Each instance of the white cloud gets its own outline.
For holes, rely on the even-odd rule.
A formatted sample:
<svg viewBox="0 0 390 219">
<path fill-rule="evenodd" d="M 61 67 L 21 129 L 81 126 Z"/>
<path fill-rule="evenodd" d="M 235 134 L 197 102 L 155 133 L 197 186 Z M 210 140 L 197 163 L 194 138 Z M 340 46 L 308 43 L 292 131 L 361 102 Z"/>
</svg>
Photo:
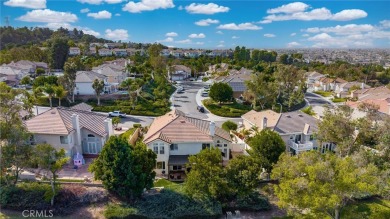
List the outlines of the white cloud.
<svg viewBox="0 0 390 219">
<path fill-rule="evenodd" d="M 38 22 L 53 23 L 74 22 L 78 19 L 76 15 L 68 12 L 63 12 L 53 11 L 49 9 L 45 9 L 41 10 L 34 10 L 30 11 L 18 18 L 16 19 L 18 20 L 28 22 Z"/>
<path fill-rule="evenodd" d="M 264 34 L 264 37 L 271 38 L 276 37 L 276 35 L 272 34 Z"/>
<path fill-rule="evenodd" d="M 192 38 L 205 38 L 206 36 L 206 35 L 202 33 L 198 34 L 192 33 L 194 34 L 191 34 L 187 37 Z"/>
<path fill-rule="evenodd" d="M 115 4 L 120 3 L 126 0 L 104 0 L 106 3 L 111 4 Z"/>
<path fill-rule="evenodd" d="M 339 25 L 332 27 L 319 28 L 317 27 L 312 28 L 308 28 L 304 30 L 305 32 L 314 33 L 318 33 L 322 32 L 329 33 L 334 33 L 340 35 L 349 35 L 353 33 L 355 33 L 366 32 L 375 30 L 375 27 L 369 24 L 363 24 L 359 25 L 355 24 L 349 24 L 347 25 Z"/>
<path fill-rule="evenodd" d="M 295 33 L 291 33 L 290 36 L 295 36 L 297 34 Z"/>
<path fill-rule="evenodd" d="M 287 44 L 288 49 L 289 48 L 301 46 L 301 44 L 297 42 L 291 42 Z"/>
<path fill-rule="evenodd" d="M 175 37 L 179 35 L 175 32 L 169 32 L 165 34 L 165 36 L 170 37 Z"/>
<path fill-rule="evenodd" d="M 317 20 L 326 20 L 347 21 L 366 17 L 368 15 L 365 11 L 358 9 L 349 9 L 343 10 L 334 14 L 328 9 L 324 7 L 320 8 L 316 8 L 309 10 L 310 6 L 304 3 L 300 2 L 296 2 L 287 4 L 277 8 L 271 9 L 266 10 L 270 15 L 266 16 L 258 23 L 270 23 L 274 21 L 300 20 L 306 21 Z"/>
<path fill-rule="evenodd" d="M 189 39 L 187 39 L 185 40 L 176 41 L 176 43 L 183 44 L 189 44 L 193 42 Z"/>
<path fill-rule="evenodd" d="M 115 4 L 120 3 L 126 0 L 76 0 L 79 2 L 84 4 L 84 3 L 96 5 L 102 4 L 104 2 L 110 4 Z"/>
<path fill-rule="evenodd" d="M 217 34 L 223 34 L 223 32 L 221 31 L 216 31 Z"/>
<path fill-rule="evenodd" d="M 381 27 L 387 29 L 385 28 L 390 28 L 390 20 L 382 20 L 381 22 L 380 20 Z"/>
<path fill-rule="evenodd" d="M 173 0 L 141 0 L 140 2 L 136 2 L 132 1 L 128 2 L 122 9 L 123 11 L 127 11 L 133 13 L 140 13 L 143 11 L 152 11 L 158 9 L 163 9 L 172 8 L 175 6 L 173 2 Z"/>
<path fill-rule="evenodd" d="M 364 11 L 359 9 L 350 9 L 348 10 L 343 10 L 337 13 L 332 16 L 331 20 L 342 21 L 346 21 L 353 20 L 361 18 L 367 17 L 368 14 Z"/>
<path fill-rule="evenodd" d="M 74 26 L 70 24 L 65 22 L 66 23 L 49 23 L 44 26 L 47 27 L 51 29 L 56 30 L 61 27 L 65 28 L 69 30 L 71 30 L 75 28 L 83 31 L 83 33 L 92 35 L 96 37 L 99 37 L 100 35 L 100 33 L 93 30 L 87 27 Z"/>
<path fill-rule="evenodd" d="M 87 15 L 88 17 L 92 17 L 96 19 L 110 19 L 112 15 L 111 13 L 105 10 L 101 11 L 100 11 L 96 13 L 88 13 Z"/>
<path fill-rule="evenodd" d="M 311 35 L 307 34 L 304 34 L 301 36 L 305 37 L 309 37 Z"/>
<path fill-rule="evenodd" d="M 272 20 L 263 20 L 256 23 L 265 24 L 272 23 Z"/>
<path fill-rule="evenodd" d="M 116 12 L 115 16 L 121 16 L 121 14 L 117 13 Z"/>
<path fill-rule="evenodd" d="M 232 23 L 227 24 L 220 25 L 216 28 L 220 29 L 231 30 L 258 30 L 262 29 L 262 28 L 258 26 L 251 23 L 243 23 L 236 25 L 238 24 Z"/>
<path fill-rule="evenodd" d="M 194 23 L 197 25 L 200 26 L 209 26 L 211 24 L 218 24 L 219 22 L 219 20 L 207 19 L 204 19 L 200 20 Z"/>
<path fill-rule="evenodd" d="M 85 4 L 83 3 L 98 5 L 102 3 L 104 1 L 102 0 L 76 0 L 79 2 Z"/>
<path fill-rule="evenodd" d="M 129 34 L 128 36 L 128 31 L 124 29 L 117 29 L 113 30 L 109 29 L 106 29 L 105 34 L 105 38 L 117 41 L 118 40 L 128 40 Z"/>
<path fill-rule="evenodd" d="M 232 36 L 232 39 L 239 39 L 239 37 L 237 36 Z"/>
<path fill-rule="evenodd" d="M 225 47 L 225 45 L 224 44 L 220 44 L 216 46 L 219 48 Z"/>
<path fill-rule="evenodd" d="M 203 42 L 196 42 L 197 45 L 203 45 L 205 43 Z"/>
<path fill-rule="evenodd" d="M 221 44 L 224 44 L 226 42 L 222 40 L 218 42 Z"/>
<path fill-rule="evenodd" d="M 218 5 L 214 3 L 205 4 L 201 4 L 193 3 L 189 5 L 185 7 L 185 8 L 188 13 L 195 14 L 211 14 L 227 12 L 231 9 L 229 7 L 221 6 Z"/>
<path fill-rule="evenodd" d="M 88 8 L 83 8 L 85 9 L 81 9 L 80 12 L 81 13 L 87 13 L 91 10 Z"/>
<path fill-rule="evenodd" d="M 268 9 L 267 12 L 268 13 L 273 13 L 271 14 L 278 13 L 293 13 L 302 12 L 309 8 L 309 5 L 306 4 L 301 2 L 293 2 L 295 3 L 291 3 L 284 5 L 283 5 L 277 8 L 272 9 Z"/>
<path fill-rule="evenodd" d="M 166 39 L 158 41 L 156 42 L 172 42 L 175 40 L 171 37 L 167 37 Z"/>
<path fill-rule="evenodd" d="M 5 2 L 4 1 L 4 5 L 12 7 L 20 7 L 34 9 L 39 9 L 46 8 L 46 0 L 9 0 Z"/>
</svg>

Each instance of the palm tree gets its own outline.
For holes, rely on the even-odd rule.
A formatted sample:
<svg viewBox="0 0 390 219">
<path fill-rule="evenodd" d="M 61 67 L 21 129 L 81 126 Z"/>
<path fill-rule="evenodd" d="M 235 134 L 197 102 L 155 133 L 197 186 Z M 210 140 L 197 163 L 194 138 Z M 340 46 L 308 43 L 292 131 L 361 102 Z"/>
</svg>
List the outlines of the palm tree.
<svg viewBox="0 0 390 219">
<path fill-rule="evenodd" d="M 98 103 L 96 104 L 100 105 L 100 94 L 103 92 L 104 88 L 104 82 L 103 80 L 95 79 L 92 85 L 92 86 L 95 91 L 97 97 Z"/>
<path fill-rule="evenodd" d="M 67 92 L 64 88 L 63 86 L 56 86 L 55 88 L 54 86 L 55 97 L 59 99 L 59 106 L 61 106 L 61 100 L 67 96 Z"/>
<path fill-rule="evenodd" d="M 53 97 L 55 93 L 54 86 L 49 84 L 45 84 L 45 85 L 41 87 L 41 91 L 45 93 L 46 93 L 50 103 L 50 108 L 52 108 L 52 97 Z"/>
</svg>

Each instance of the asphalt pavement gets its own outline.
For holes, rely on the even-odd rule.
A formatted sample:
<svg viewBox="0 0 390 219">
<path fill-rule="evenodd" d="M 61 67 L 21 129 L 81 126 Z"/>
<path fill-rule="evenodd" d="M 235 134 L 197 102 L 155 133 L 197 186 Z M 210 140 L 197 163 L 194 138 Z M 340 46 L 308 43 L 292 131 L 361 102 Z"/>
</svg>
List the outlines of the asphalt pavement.
<svg viewBox="0 0 390 219">
<path fill-rule="evenodd" d="M 307 92 L 305 95 L 305 99 L 308 101 L 309 105 L 334 105 L 328 100 L 327 100 L 321 96 L 313 93 Z"/>
</svg>

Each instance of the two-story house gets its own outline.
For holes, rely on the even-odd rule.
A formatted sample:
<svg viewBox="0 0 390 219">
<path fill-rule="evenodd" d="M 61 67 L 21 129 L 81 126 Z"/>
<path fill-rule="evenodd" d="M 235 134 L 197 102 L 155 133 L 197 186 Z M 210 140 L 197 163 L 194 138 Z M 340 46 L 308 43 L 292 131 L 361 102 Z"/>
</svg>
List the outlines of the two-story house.
<svg viewBox="0 0 390 219">
<path fill-rule="evenodd" d="M 123 66 L 121 66 L 113 64 L 105 64 L 95 67 L 93 67 L 93 71 L 103 75 L 107 76 L 107 82 L 111 84 L 117 84 L 119 87 L 119 85 L 122 81 L 126 79 L 127 75 L 127 73 L 123 71 L 125 71 Z"/>
<path fill-rule="evenodd" d="M 318 80 L 318 81 L 319 82 L 314 85 L 314 90 L 317 91 L 334 91 L 336 88 L 337 87 L 335 86 L 348 82 L 340 78 L 335 78 L 323 77 Z"/>
<path fill-rule="evenodd" d="M 126 49 L 121 49 L 115 48 L 117 49 L 113 49 L 113 52 L 115 56 L 127 56 L 128 54 Z"/>
<path fill-rule="evenodd" d="M 324 77 L 326 76 L 324 75 L 319 73 L 315 71 L 313 72 L 308 72 L 305 74 L 306 78 L 306 83 L 308 90 L 314 90 L 314 86 L 316 83 L 319 84 L 319 79 L 323 78 Z"/>
<path fill-rule="evenodd" d="M 69 50 L 69 55 L 72 56 L 80 55 L 81 53 L 81 52 L 80 48 L 76 47 L 70 47 Z"/>
<path fill-rule="evenodd" d="M 101 56 L 112 56 L 112 50 L 104 48 L 98 50 L 98 54 Z"/>
<path fill-rule="evenodd" d="M 366 89 L 370 88 L 370 86 L 360 82 L 345 82 L 347 83 L 337 84 L 335 88 L 335 93 L 338 98 L 344 98 L 348 96 L 350 96 L 350 92 L 354 91 L 352 90 Z"/>
<path fill-rule="evenodd" d="M 184 180 L 186 165 L 188 162 L 188 156 L 198 154 L 201 150 L 213 147 L 219 148 L 224 161 L 229 160 L 231 139 L 230 134 L 224 130 L 216 126 L 214 122 L 193 118 L 185 116 L 183 112 L 177 110 L 173 110 L 165 115 L 155 118 L 143 140 L 150 150 L 153 150 L 157 155 L 157 160 L 155 172 L 159 175 L 168 177 L 169 180 L 175 180 L 180 181 Z"/>
<path fill-rule="evenodd" d="M 77 95 L 95 95 L 95 91 L 92 86 L 93 83 L 95 79 L 102 80 L 104 81 L 105 86 L 103 92 L 106 93 L 111 93 L 115 91 L 116 91 L 116 89 L 115 84 L 110 84 L 107 80 L 107 76 L 104 75 L 93 71 L 79 71 L 77 72 L 76 73 L 76 78 L 75 82 L 76 86 L 74 92 Z"/>
<path fill-rule="evenodd" d="M 53 108 L 26 121 L 25 124 L 29 132 L 33 134 L 31 141 L 32 144 L 48 143 L 57 149 L 64 149 L 69 158 L 78 153 L 86 155 L 95 156 L 101 152 L 102 148 L 109 137 L 113 134 L 112 121 L 105 115 L 88 111 L 80 110 L 73 108 L 65 108 L 60 107 L 56 108 Z"/>
<path fill-rule="evenodd" d="M 324 152 L 326 150 L 334 150 L 334 145 L 327 143 L 323 143 L 322 147 L 319 147 L 319 143 L 315 140 L 315 134 L 318 129 L 317 125 L 318 121 L 317 119 L 302 112 L 297 111 L 284 113 L 277 113 L 271 110 L 267 110 L 259 112 L 252 110 L 242 116 L 244 128 L 249 129 L 256 126 L 260 131 L 263 129 L 268 128 L 278 133 L 286 144 L 288 151 L 293 154 L 298 154 L 305 151 L 320 149 Z"/>
<path fill-rule="evenodd" d="M 182 65 L 174 65 L 170 68 L 168 68 L 168 72 L 170 80 L 175 81 L 179 81 L 184 80 L 190 77 L 191 75 L 191 70 L 189 67 Z"/>
</svg>

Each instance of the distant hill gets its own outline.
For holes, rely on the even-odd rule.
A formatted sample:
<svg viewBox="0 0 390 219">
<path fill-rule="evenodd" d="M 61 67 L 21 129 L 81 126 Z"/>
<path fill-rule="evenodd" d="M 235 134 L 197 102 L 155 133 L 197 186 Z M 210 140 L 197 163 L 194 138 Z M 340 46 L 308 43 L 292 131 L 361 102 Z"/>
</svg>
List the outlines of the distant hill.
<svg viewBox="0 0 390 219">
<path fill-rule="evenodd" d="M 93 42 L 99 42 L 103 43 L 108 42 L 114 42 L 101 38 L 96 38 L 94 35 L 84 34 L 82 30 L 78 30 L 76 29 L 70 30 L 63 28 L 59 28 L 58 30 L 54 31 L 48 28 L 36 27 L 26 27 L 16 28 L 9 26 L 8 27 L 2 26 L 0 29 L 0 49 L 9 49 L 14 47 L 23 46 L 38 45 L 42 45 L 45 41 L 49 39 L 54 35 L 66 37 L 73 40 L 75 43 L 80 42 L 88 43 Z"/>
</svg>

